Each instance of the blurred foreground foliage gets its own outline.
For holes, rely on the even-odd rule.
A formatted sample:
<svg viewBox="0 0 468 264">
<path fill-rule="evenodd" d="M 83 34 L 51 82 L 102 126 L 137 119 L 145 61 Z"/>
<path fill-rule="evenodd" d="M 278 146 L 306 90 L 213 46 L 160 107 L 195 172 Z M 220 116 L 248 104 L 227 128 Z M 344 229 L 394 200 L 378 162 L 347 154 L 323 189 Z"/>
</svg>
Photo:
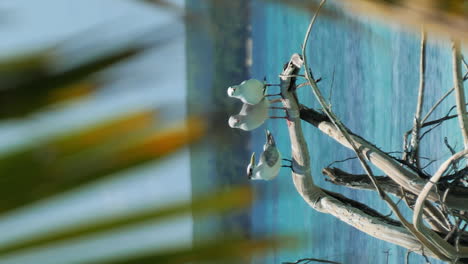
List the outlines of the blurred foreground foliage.
<svg viewBox="0 0 468 264">
<path fill-rule="evenodd" d="M 5 214 L 47 198 L 78 188 L 104 178 L 111 180 L 118 172 L 135 167 L 147 162 L 155 162 L 207 136 L 208 121 L 200 116 L 190 116 L 185 120 L 165 120 L 163 107 L 156 106 L 152 109 L 128 113 L 110 119 L 102 119 L 94 124 L 47 136 L 0 152 L 0 213 Z M 136 44 L 104 48 L 105 54 L 90 56 L 88 60 L 64 69 L 53 67 L 57 57 L 56 50 L 60 45 L 26 54 L 0 59 L 0 120 L 24 120 L 50 106 L 55 106 L 57 110 L 66 107 L 66 101 L 79 100 L 91 95 L 106 84 L 95 78 L 97 74 L 153 49 L 162 43 Z M 95 236 L 110 231 L 119 231 L 131 226 L 149 221 L 157 222 L 165 219 L 189 215 L 200 216 L 247 208 L 253 201 L 252 191 L 246 187 L 234 187 L 229 190 L 205 195 L 186 202 L 132 212 L 82 223 L 0 244 L 0 257 L 21 254 L 23 250 L 40 250 L 45 247 L 53 247 L 57 244 Z M 251 240 L 227 234 L 222 241 L 208 241 L 196 244 L 191 247 L 183 246 L 167 250 L 157 250 L 111 259 L 79 263 L 104 263 L 108 264 L 141 263 L 190 263 L 240 257 L 248 259 L 251 254 L 265 250 L 276 244 L 278 239 L 263 239 Z M 89 50 L 83 49 L 79 52 L 86 55 Z"/>
<path fill-rule="evenodd" d="M 439 36 L 461 39 L 468 39 L 468 1 L 464 0 L 329 0 L 329 2 L 343 7 L 347 10 L 360 16 L 365 16 L 373 18 L 389 24 L 397 24 L 412 27 L 417 33 L 423 25 L 429 32 L 434 33 Z M 277 2 L 287 4 L 312 13 L 317 9 L 320 1 L 288 0 L 264 0 L 266 1 Z M 321 14 L 326 15 L 334 19 L 341 19 L 342 14 L 338 13 L 332 9 L 326 8 Z"/>
<path fill-rule="evenodd" d="M 110 119 L 103 119 L 95 124 L 52 135 L 0 152 L 0 213 L 6 214 L 16 209 L 31 205 L 39 201 L 95 182 L 102 179 L 112 180 L 118 172 L 130 169 L 145 163 L 159 161 L 165 157 L 207 136 L 211 125 L 206 117 L 190 116 L 185 120 L 164 120 L 165 108 L 157 105 L 153 109 L 129 113 Z M 81 100 L 102 88 L 107 83 L 95 77 L 100 73 L 167 44 L 167 38 L 149 42 L 135 42 L 125 45 L 97 44 L 102 52 L 95 54 L 92 46 L 74 51 L 86 59 L 77 64 L 62 68 L 56 65 L 58 57 L 60 45 L 7 58 L 0 58 L 0 121 L 13 119 L 24 120 L 48 107 L 66 107 L 66 103 L 72 100 Z M 149 221 L 155 222 L 191 214 L 195 216 L 214 215 L 233 210 L 245 209 L 252 203 L 253 195 L 249 188 L 241 187 L 199 197 L 187 202 L 152 208 L 81 223 L 54 231 L 24 238 L 0 245 L 0 257 L 46 247 L 53 247 L 58 243 L 66 243 L 111 231 L 115 232 Z M 364 0 L 340 1 L 335 2 L 358 14 L 377 17 L 387 22 L 407 24 L 419 29 L 424 24 L 427 29 L 464 39 L 468 37 L 468 2 L 464 0 Z M 238 237 L 234 234 L 227 234 L 222 240 L 201 242 L 189 247 L 185 245 L 167 250 L 157 250 L 111 259 L 83 263 L 109 264 L 152 263 L 192 263 L 200 261 L 214 261 L 225 264 L 228 259 L 244 258 L 246 263 L 251 254 L 263 251 L 285 240 L 278 238 L 252 240 Z M 181 19 L 196 21 L 196 14 L 183 13 L 181 9 L 163 0 L 145 0 L 141 2 L 156 4 L 179 15 Z M 278 0 L 269 0 L 284 3 L 306 10 L 314 10 L 320 1 Z M 223 1 L 210 1 L 211 5 L 223 9 Z M 334 19 L 339 19 L 331 9 L 324 12 Z M 215 116 L 212 120 L 221 120 Z"/>
</svg>

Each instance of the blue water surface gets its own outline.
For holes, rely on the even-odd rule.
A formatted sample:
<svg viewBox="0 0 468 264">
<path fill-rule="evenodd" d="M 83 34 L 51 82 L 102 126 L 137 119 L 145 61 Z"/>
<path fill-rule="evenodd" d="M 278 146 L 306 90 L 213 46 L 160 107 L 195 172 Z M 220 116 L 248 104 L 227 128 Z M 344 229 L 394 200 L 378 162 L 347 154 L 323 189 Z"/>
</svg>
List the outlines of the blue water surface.
<svg viewBox="0 0 468 264">
<path fill-rule="evenodd" d="M 318 85 L 325 96 L 330 96 L 333 110 L 352 131 L 362 136 L 387 152 L 402 150 L 402 137 L 405 131 L 411 128 L 416 104 L 419 81 L 419 58 L 420 38 L 417 32 L 410 32 L 401 27 L 384 25 L 368 19 L 354 17 L 337 9 L 338 16 L 333 19 L 326 16 L 320 16 L 312 32 L 308 48 L 308 57 L 315 76 L 324 78 Z M 348 263 L 388 263 L 400 263 L 404 263 L 406 250 L 386 242 L 371 237 L 328 215 L 316 212 L 307 205 L 297 193 L 287 169 L 282 169 L 278 178 L 270 182 L 252 182 L 258 198 L 251 213 L 253 235 L 270 234 L 292 234 L 301 240 L 301 246 L 291 250 L 274 250 L 264 258 L 257 258 L 252 263 L 279 263 L 308 257 L 321 258 Z M 278 83 L 278 75 L 292 54 L 299 51 L 312 14 L 278 4 L 253 1 L 252 12 L 253 63 L 251 70 L 252 77 L 259 78 L 266 76 L 271 83 Z M 351 157 L 352 153 L 323 134 L 313 126 L 303 123 L 304 132 L 311 155 L 312 174 L 315 182 L 322 187 L 342 194 L 372 207 L 385 214 L 391 210 L 372 192 L 358 191 L 336 186 L 324 180 L 321 170 L 333 161 Z M 452 85 L 450 48 L 446 40 L 437 40 L 429 34 L 426 56 L 426 93 L 423 115 Z M 456 120 L 450 120 L 423 138 L 420 154 L 438 160 L 427 168 L 427 172 L 433 172 L 450 154 L 443 142 L 443 137 L 447 136 L 451 145 L 459 149 L 463 146 Z M 285 121 L 271 120 L 264 126 L 271 130 L 277 139 L 279 147 L 285 158 L 290 156 L 290 144 Z M 300 102 L 309 107 L 319 107 L 310 89 L 306 87 L 297 92 Z M 351 173 L 363 173 L 358 161 L 351 161 L 334 165 Z M 443 116 L 454 103 L 452 95 L 437 109 L 429 120 Z M 259 152 L 264 142 L 263 128 L 252 132 L 255 144 L 253 150 Z M 411 258 L 412 263 L 423 263 L 423 258 L 413 254 Z M 383 175 L 377 169 L 375 175 Z M 389 255 L 383 252 L 389 250 Z"/>
</svg>

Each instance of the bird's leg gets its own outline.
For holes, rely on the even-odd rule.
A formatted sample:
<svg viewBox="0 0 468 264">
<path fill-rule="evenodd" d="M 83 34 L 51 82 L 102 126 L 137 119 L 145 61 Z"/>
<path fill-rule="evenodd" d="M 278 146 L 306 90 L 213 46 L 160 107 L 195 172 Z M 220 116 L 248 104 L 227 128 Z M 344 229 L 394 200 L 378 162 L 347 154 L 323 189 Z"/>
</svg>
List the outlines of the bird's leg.
<svg viewBox="0 0 468 264">
<path fill-rule="evenodd" d="M 286 75 L 280 74 L 279 77 L 293 78 L 294 77 L 301 77 L 305 78 L 305 75 L 301 74 L 291 75 Z"/>
<path fill-rule="evenodd" d="M 287 166 L 289 165 L 283 165 L 280 167 L 284 167 L 289 168 L 294 172 L 295 172 L 293 166 L 291 165 Z"/>
<path fill-rule="evenodd" d="M 294 164 L 294 161 L 291 159 L 282 158 L 283 161 L 287 161 L 291 164 L 287 165 L 283 165 L 280 167 L 285 167 L 289 168 L 294 172 L 295 172 L 293 164 Z"/>
<path fill-rule="evenodd" d="M 287 116 L 282 117 L 274 116 L 270 116 L 271 119 L 285 119 L 289 121 L 289 115 L 287 109 L 288 108 L 285 108 L 277 107 L 284 110 L 286 115 Z"/>
<path fill-rule="evenodd" d="M 264 76 L 264 83 L 265 87 L 274 86 L 279 86 L 282 84 L 268 84 L 267 81 L 266 76 Z"/>
<path fill-rule="evenodd" d="M 275 107 L 273 106 L 268 108 L 273 109 L 278 109 L 287 110 L 287 108 L 283 107 Z"/>
</svg>

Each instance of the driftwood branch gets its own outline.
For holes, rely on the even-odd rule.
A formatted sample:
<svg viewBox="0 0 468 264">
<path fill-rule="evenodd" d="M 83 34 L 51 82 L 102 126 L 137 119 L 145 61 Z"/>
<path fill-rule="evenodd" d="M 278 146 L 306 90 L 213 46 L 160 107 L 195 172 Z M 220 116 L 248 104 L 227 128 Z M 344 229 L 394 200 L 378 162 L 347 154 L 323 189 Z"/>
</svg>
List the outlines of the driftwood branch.
<svg viewBox="0 0 468 264">
<path fill-rule="evenodd" d="M 468 241 L 462 222 L 467 220 L 464 213 L 468 208 L 468 192 L 465 187 L 460 185 L 460 177 L 464 177 L 464 169 L 457 171 L 460 175 L 451 174 L 443 180 L 439 180 L 452 163 L 468 152 L 458 153 L 441 166 L 438 172 L 429 180 L 429 175 L 422 171 L 419 162 L 419 144 L 421 127 L 427 126 L 426 119 L 450 93 L 450 91 L 432 107 L 427 115 L 421 118 L 424 99 L 425 51 L 425 33 L 422 34 L 421 49 L 419 96 L 411 132 L 410 155 L 407 161 L 394 158 L 366 140 L 350 131 L 337 117 L 331 109 L 331 104 L 323 97 L 311 70 L 308 66 L 306 52 L 308 39 L 318 13 L 326 0 L 322 0 L 307 30 L 302 47 L 302 56 L 294 53 L 280 75 L 281 101 L 288 115 L 287 125 L 291 144 L 292 178 L 296 190 L 310 207 L 320 212 L 329 214 L 350 225 L 374 237 L 403 247 L 413 252 L 447 261 L 458 263 L 459 258 L 468 257 L 468 247 L 464 247 Z M 324 169 L 324 173 L 328 175 L 332 182 L 354 188 L 376 191 L 391 209 L 399 221 L 393 219 L 380 213 L 365 205 L 341 195 L 319 187 L 313 182 L 309 150 L 300 124 L 303 119 L 344 146 L 354 151 L 366 173 L 365 175 L 351 175 L 334 168 Z M 322 109 L 323 113 L 300 105 L 296 93 L 296 81 L 297 77 L 305 77 Z M 463 98 L 457 100 L 457 107 L 462 106 L 465 112 L 458 115 L 461 121 L 460 125 L 465 134 L 465 145 L 468 150 L 468 133 L 465 127 L 468 123 L 462 120 L 466 115 L 465 102 L 461 75 L 457 73 L 457 83 L 454 88 L 458 98 L 460 93 Z M 397 205 L 387 194 L 392 194 L 405 200 L 410 208 L 414 206 L 413 224 L 405 219 Z M 368 161 L 387 175 L 378 177 L 374 176 Z M 309 258 L 296 261 L 295 263 L 323 260 Z M 454 53 L 460 65 L 461 57 L 454 47 Z M 302 66 L 305 70 L 304 75 L 298 74 Z M 422 221 L 423 217 L 431 228 L 426 227 Z M 438 203 L 442 210 L 432 203 Z M 449 214 L 456 218 L 449 220 Z M 439 124 L 448 118 L 438 121 Z"/>
<path fill-rule="evenodd" d="M 426 35 L 423 28 L 421 33 L 420 56 L 420 79 L 418 93 L 417 105 L 413 121 L 413 127 L 411 131 L 411 140 L 409 150 L 406 144 L 406 140 L 407 134 L 405 134 L 405 148 L 403 158 L 403 160 L 406 160 L 413 164 L 419 169 L 422 167 L 420 165 L 419 152 L 420 132 L 422 124 L 421 117 L 424 100 L 424 92 L 425 84 L 424 86 L 425 72 L 425 59 L 426 39 Z"/>
<path fill-rule="evenodd" d="M 322 173 L 328 177 L 332 183 L 355 189 L 375 191 L 375 190 L 367 175 L 361 175 L 351 174 L 337 168 L 323 168 Z M 437 231 L 442 234 L 447 234 L 451 231 L 450 227 L 450 223 L 441 210 L 434 206 L 430 202 L 426 201 L 423 214 L 424 218 L 429 224 L 433 230 Z M 378 184 L 384 192 L 404 199 L 408 201 L 407 203 L 410 207 L 416 203 L 417 196 L 411 193 L 404 192 L 401 187 L 388 177 L 386 176 L 375 177 Z"/>
<path fill-rule="evenodd" d="M 468 150 L 464 150 L 457 153 L 450 158 L 441 165 L 437 171 L 426 184 L 423 190 L 418 197 L 415 206 L 413 218 L 413 222 L 418 233 L 423 236 L 434 246 L 443 254 L 452 261 L 458 260 L 460 258 L 464 258 L 468 257 L 468 247 L 461 247 L 457 248 L 453 246 L 431 230 L 426 227 L 422 222 L 422 214 L 425 203 L 426 200 L 430 191 L 443 175 L 451 165 L 454 162 L 464 157 L 468 154 Z"/>
<path fill-rule="evenodd" d="M 281 82 L 282 99 L 283 105 L 288 111 L 289 119 L 287 123 L 291 144 L 291 152 L 293 163 L 293 169 L 292 176 L 293 182 L 298 192 L 309 206 L 320 212 L 330 214 L 344 222 L 372 236 L 385 241 L 396 244 L 418 253 L 421 254 L 423 248 L 419 241 L 400 224 L 385 217 L 364 205 L 356 202 L 341 195 L 324 190 L 314 184 L 311 173 L 310 162 L 310 157 L 305 139 L 302 131 L 301 122 L 302 114 L 300 110 L 296 94 L 293 88 L 296 77 L 284 77 L 296 74 L 304 63 L 298 54 L 294 54 L 289 63 L 286 64 L 282 73 Z M 321 116 L 315 116 L 320 120 Z M 430 256 L 437 257 L 430 253 Z"/>
<path fill-rule="evenodd" d="M 453 76 L 456 102 L 460 128 L 463 136 L 465 149 L 468 149 L 468 118 L 465 103 L 466 105 L 465 95 L 463 87 L 463 78 L 461 69 L 462 65 L 462 57 L 460 49 L 460 45 L 459 41 L 452 41 L 452 54 Z"/>
<path fill-rule="evenodd" d="M 306 52 L 307 43 L 311 30 L 316 18 L 318 11 L 317 12 L 312 19 L 312 20 L 307 31 L 302 48 L 304 62 L 305 76 L 311 85 L 314 94 L 328 119 L 342 138 L 343 143 L 347 144 L 356 154 L 369 179 L 380 196 L 392 210 L 406 229 L 408 231 L 421 243 L 421 250 L 427 249 L 438 258 L 444 260 L 454 260 L 447 253 L 446 247 L 441 246 L 441 243 L 434 243 L 432 237 L 428 235 L 434 233 L 431 229 L 429 233 L 424 233 L 417 229 L 404 218 L 396 205 L 379 186 L 374 176 L 372 171 L 359 148 L 354 140 L 351 136 L 348 130 L 334 114 L 329 107 L 322 95 L 313 77 L 312 71 L 308 68 Z M 419 120 L 422 108 L 423 88 L 424 85 L 422 81 L 420 93 L 418 108 L 416 115 L 417 128 L 421 127 Z M 430 196 L 430 187 L 425 196 Z M 417 194 L 421 192 L 421 186 L 420 184 Z M 417 134 L 415 138 L 418 142 L 419 138 Z M 424 37 L 421 45 L 424 47 Z M 323 0 L 319 8 L 319 10 L 324 2 Z M 422 215 L 422 211 L 420 211 L 418 215 Z M 406 197 L 404 192 L 402 196 Z M 448 244 L 449 243 L 443 240 L 442 241 Z M 422 60 L 422 64 L 424 64 L 424 60 Z"/>
<path fill-rule="evenodd" d="M 311 70 L 308 66 L 306 52 L 308 40 L 315 21 L 320 10 L 320 9 L 325 2 L 325 0 L 322 0 L 320 5 L 318 9 L 314 15 L 308 27 L 302 47 L 302 53 L 304 64 L 305 77 L 311 85 L 312 91 L 323 110 L 326 115 L 336 128 L 343 136 L 346 141 L 351 147 L 357 156 L 362 166 L 368 175 L 372 183 L 382 199 L 386 200 L 385 193 L 381 190 L 374 177 L 373 173 L 371 169 L 365 160 L 362 153 L 361 153 L 356 145 L 351 138 L 347 130 L 341 122 L 330 109 L 330 104 L 327 104 L 318 87 Z M 391 203 L 393 201 L 387 201 Z"/>
<path fill-rule="evenodd" d="M 367 160 L 380 169 L 394 181 L 408 191 L 417 195 L 421 192 L 427 180 L 420 178 L 416 172 L 406 168 L 400 163 L 386 153 L 381 150 L 374 145 L 362 138 L 354 134 L 348 130 L 351 136 L 351 138 L 357 146 L 359 150 L 363 153 Z M 301 109 L 301 119 L 315 126 L 325 134 L 329 136 L 347 148 L 352 148 L 343 136 L 329 120 L 327 116 L 312 109 L 302 106 Z M 464 210 L 468 210 L 468 195 L 462 195 L 449 192 L 444 203 L 450 208 Z M 431 190 L 428 197 L 429 201 L 440 202 L 440 197 L 435 191 Z"/>
<path fill-rule="evenodd" d="M 392 209 L 402 222 L 405 227 L 391 222 L 386 221 L 380 217 L 368 214 L 360 210 L 352 203 L 346 203 L 339 199 L 340 195 L 329 192 L 322 189 L 315 185 L 312 179 L 310 164 L 310 158 L 306 142 L 302 132 L 299 104 L 294 90 L 290 88 L 294 87 L 295 77 L 289 76 L 296 76 L 299 69 L 304 63 L 298 54 L 294 54 L 280 76 L 282 100 L 284 106 L 287 110 L 289 118 L 287 123 L 291 144 L 291 152 L 293 160 L 293 169 L 292 176 L 294 184 L 298 192 L 309 205 L 316 210 L 321 212 L 330 214 L 360 230 L 372 236 L 401 246 L 413 251 L 420 253 L 425 250 L 426 244 L 422 245 L 419 237 L 417 238 L 409 231 L 412 227 L 402 216 L 398 209 L 391 201 L 385 200 L 391 205 Z M 306 69 L 306 77 L 316 92 L 320 92 L 315 81 Z M 443 255 L 438 254 L 429 243 L 427 250 L 431 256 L 443 259 Z M 317 14 L 315 14 L 307 33 L 309 33 Z M 324 111 L 328 111 L 327 105 L 321 101 Z M 358 154 L 362 154 L 359 150 L 357 143 L 354 148 Z M 353 142 L 360 143 L 353 138 Z M 377 185 L 374 180 L 374 185 L 378 189 Z M 346 133 L 349 139 L 351 136 Z M 350 139 L 346 143 L 350 144 Z M 385 193 L 381 192 L 384 197 Z"/>
</svg>

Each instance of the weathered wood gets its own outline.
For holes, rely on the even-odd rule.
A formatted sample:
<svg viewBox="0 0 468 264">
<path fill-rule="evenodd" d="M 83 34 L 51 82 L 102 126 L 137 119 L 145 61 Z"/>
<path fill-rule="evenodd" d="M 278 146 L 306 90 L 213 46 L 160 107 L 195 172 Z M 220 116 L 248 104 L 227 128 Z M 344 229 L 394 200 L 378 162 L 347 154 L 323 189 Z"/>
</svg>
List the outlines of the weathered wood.
<svg viewBox="0 0 468 264">
<path fill-rule="evenodd" d="M 351 174 L 337 168 L 324 168 L 321 172 L 328 177 L 333 184 L 345 186 L 354 189 L 375 191 L 375 190 L 367 175 L 361 175 Z M 449 221 L 441 211 L 429 202 L 427 200 L 426 202 L 423 215 L 425 220 L 426 220 L 433 230 L 443 234 L 447 234 L 451 231 Z M 408 205 L 414 205 L 418 196 L 408 192 L 403 192 L 402 188 L 387 176 L 379 176 L 375 178 L 382 189 L 385 192 L 404 199 L 411 203 Z"/>
<path fill-rule="evenodd" d="M 423 224 L 422 219 L 423 208 L 424 208 L 426 199 L 428 196 L 429 192 L 440 179 L 450 166 L 454 162 L 458 161 L 459 159 L 463 158 L 468 154 L 468 150 L 466 148 L 465 150 L 458 152 L 443 163 L 436 172 L 427 183 L 422 191 L 418 197 L 416 201 L 413 217 L 413 222 L 416 229 L 419 234 L 424 236 L 433 245 L 448 258 L 453 262 L 454 262 L 460 258 L 468 258 L 468 247 L 455 247 L 446 241 Z"/>
<path fill-rule="evenodd" d="M 284 77 L 296 74 L 303 63 L 299 54 L 293 54 L 289 63 L 285 65 L 281 79 L 282 102 L 288 113 L 289 117 L 287 123 L 291 144 L 291 153 L 293 161 L 293 169 L 292 176 L 293 182 L 298 192 L 307 203 L 314 209 L 320 212 L 330 214 L 344 222 L 372 236 L 385 241 L 399 245 L 417 253 L 422 254 L 422 245 L 415 237 L 402 226 L 390 221 L 379 214 L 372 214 L 370 210 L 364 209 L 369 207 L 353 201 L 342 196 L 322 189 L 314 184 L 311 173 L 310 162 L 310 157 L 305 139 L 302 131 L 299 105 L 294 88 L 295 77 Z M 429 250 L 425 248 L 424 253 L 432 257 L 437 257 Z"/>
<path fill-rule="evenodd" d="M 421 167 L 420 165 L 419 150 L 420 132 L 422 124 L 421 119 L 422 110 L 424 102 L 425 86 L 425 59 L 426 39 L 426 35 L 423 28 L 421 32 L 420 57 L 420 79 L 418 91 L 418 96 L 417 105 L 414 117 L 413 123 L 413 127 L 411 135 L 411 146 L 409 158 L 409 162 L 415 165 L 419 170 Z"/>
<path fill-rule="evenodd" d="M 452 55 L 453 73 L 453 77 L 455 93 L 456 105 L 459 122 L 460 127 L 464 142 L 465 149 L 468 149 L 468 116 L 467 116 L 465 95 L 463 83 L 463 76 L 461 70 L 462 58 L 460 45 L 460 41 L 452 41 Z"/>
<path fill-rule="evenodd" d="M 424 187 L 427 182 L 427 180 L 420 178 L 417 173 L 404 167 L 387 154 L 366 140 L 350 132 L 352 139 L 366 158 L 369 161 L 381 170 L 394 181 L 408 191 L 418 195 Z M 301 107 L 301 114 L 302 119 L 318 128 L 325 134 L 329 136 L 347 148 L 352 148 L 343 136 L 333 124 L 314 110 L 305 107 Z M 462 210 L 468 210 L 468 195 L 458 195 L 453 193 L 449 193 L 444 203 L 450 208 Z M 433 190 L 429 193 L 428 199 L 435 202 L 439 202 L 441 197 Z M 309 113 L 313 111 L 313 114 Z"/>
</svg>

